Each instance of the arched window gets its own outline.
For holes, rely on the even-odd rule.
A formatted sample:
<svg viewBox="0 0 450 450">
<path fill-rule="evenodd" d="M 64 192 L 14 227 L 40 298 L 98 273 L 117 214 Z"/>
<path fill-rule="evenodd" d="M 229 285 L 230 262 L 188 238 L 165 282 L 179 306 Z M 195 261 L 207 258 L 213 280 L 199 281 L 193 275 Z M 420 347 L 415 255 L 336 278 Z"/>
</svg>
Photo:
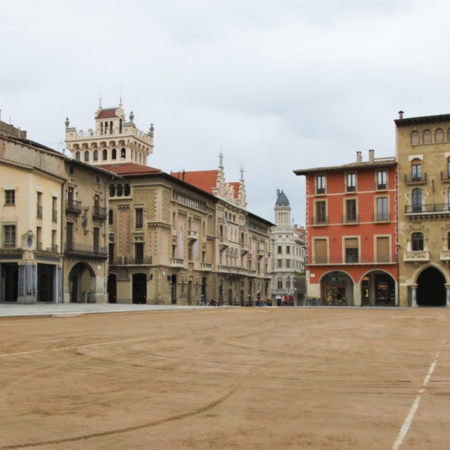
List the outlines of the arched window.
<svg viewBox="0 0 450 450">
<path fill-rule="evenodd" d="M 125 184 L 124 189 L 124 194 L 125 196 L 129 196 L 130 194 L 130 186 L 129 184 Z"/>
<path fill-rule="evenodd" d="M 411 145 L 419 145 L 419 133 L 417 131 L 413 131 L 411 134 Z"/>
<path fill-rule="evenodd" d="M 93 153 L 93 159 L 94 161 L 98 161 L 98 151 L 96 148 Z"/>
<path fill-rule="evenodd" d="M 423 234 L 420 232 L 416 232 L 412 234 L 411 239 L 411 247 L 412 251 L 423 251 L 424 249 L 424 243 Z"/>
<path fill-rule="evenodd" d="M 77 151 L 76 154 L 76 160 L 80 161 L 81 159 L 81 155 L 80 151 Z"/>
<path fill-rule="evenodd" d="M 416 188 L 412 190 L 412 208 L 413 212 L 421 212 L 422 210 L 422 191 L 420 188 Z"/>
<path fill-rule="evenodd" d="M 423 133 L 423 143 L 426 144 L 431 144 L 432 142 L 432 135 L 430 130 L 425 130 Z"/>
<path fill-rule="evenodd" d="M 89 161 L 89 152 L 87 149 L 84 153 L 84 159 L 86 162 Z"/>
<path fill-rule="evenodd" d="M 117 159 L 117 151 L 114 147 L 112 150 L 112 159 L 115 160 Z"/>
<path fill-rule="evenodd" d="M 444 140 L 444 133 L 443 129 L 439 128 L 435 131 L 435 142 L 438 143 L 442 143 Z"/>
<path fill-rule="evenodd" d="M 121 150 L 121 159 L 126 159 L 126 150 L 127 149 L 123 148 Z"/>
<path fill-rule="evenodd" d="M 107 160 L 107 156 L 108 154 L 107 149 L 104 149 L 102 153 L 102 158 L 103 160 Z"/>
<path fill-rule="evenodd" d="M 110 185 L 109 190 L 109 194 L 112 198 L 113 196 L 114 198 L 116 191 L 115 185 Z"/>
</svg>

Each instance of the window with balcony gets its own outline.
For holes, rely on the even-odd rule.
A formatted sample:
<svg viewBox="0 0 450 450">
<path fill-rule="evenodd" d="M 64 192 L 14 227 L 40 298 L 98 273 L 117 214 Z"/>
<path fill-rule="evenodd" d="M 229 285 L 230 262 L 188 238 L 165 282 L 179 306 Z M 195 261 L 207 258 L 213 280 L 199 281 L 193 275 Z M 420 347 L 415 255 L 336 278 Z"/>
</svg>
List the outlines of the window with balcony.
<svg viewBox="0 0 450 450">
<path fill-rule="evenodd" d="M 6 247 L 15 248 L 16 244 L 16 226 L 14 225 L 4 225 L 3 228 L 3 243 L 4 247 Z"/>
<path fill-rule="evenodd" d="M 142 264 L 144 259 L 144 244 L 142 243 L 135 243 L 135 260 L 136 264 Z"/>
<path fill-rule="evenodd" d="M 355 192 L 356 190 L 356 174 L 354 173 L 347 173 L 346 176 L 346 191 L 349 192 Z"/>
<path fill-rule="evenodd" d="M 385 170 L 380 170 L 378 171 L 377 172 L 377 190 L 383 190 L 387 189 L 387 171 Z"/>
<path fill-rule="evenodd" d="M 315 216 L 315 224 L 326 224 L 327 222 L 326 209 L 326 201 L 316 201 L 315 204 L 316 213 Z"/>
<path fill-rule="evenodd" d="M 416 181 L 421 181 L 422 179 L 422 164 L 421 160 L 415 159 L 414 159 L 411 164 L 411 177 L 413 182 Z"/>
<path fill-rule="evenodd" d="M 416 232 L 411 235 L 411 247 L 412 251 L 423 251 L 424 249 L 424 244 L 423 233 L 419 232 Z"/>
<path fill-rule="evenodd" d="M 326 190 L 326 179 L 325 175 L 319 175 L 317 176 L 316 177 L 316 194 L 325 194 Z"/>
<path fill-rule="evenodd" d="M 345 262 L 348 263 L 357 263 L 359 260 L 359 250 L 358 239 L 356 238 L 346 238 L 345 241 Z"/>
<path fill-rule="evenodd" d="M 422 212 L 422 191 L 420 188 L 416 188 L 412 190 L 412 212 L 418 213 L 417 212 Z"/>
<path fill-rule="evenodd" d="M 345 201 L 345 215 L 344 222 L 347 223 L 356 223 L 358 218 L 357 217 L 357 200 L 355 199 L 349 199 Z"/>
<path fill-rule="evenodd" d="M 327 263 L 328 259 L 328 251 L 327 239 L 320 239 L 320 238 L 314 240 L 314 262 L 317 263 Z"/>
<path fill-rule="evenodd" d="M 7 190 L 5 190 L 5 205 L 7 206 L 11 206 L 15 205 L 15 190 L 11 189 Z"/>
<path fill-rule="evenodd" d="M 387 197 L 379 197 L 377 198 L 376 199 L 376 222 L 385 222 L 389 220 L 388 199 Z"/>
</svg>

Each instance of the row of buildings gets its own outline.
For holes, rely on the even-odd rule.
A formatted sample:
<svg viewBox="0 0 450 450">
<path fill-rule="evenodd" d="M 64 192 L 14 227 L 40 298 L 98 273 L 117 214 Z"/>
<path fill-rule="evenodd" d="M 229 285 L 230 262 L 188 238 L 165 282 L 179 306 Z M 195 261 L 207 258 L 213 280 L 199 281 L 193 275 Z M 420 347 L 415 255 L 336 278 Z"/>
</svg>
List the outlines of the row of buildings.
<svg viewBox="0 0 450 450">
<path fill-rule="evenodd" d="M 213 299 L 219 303 L 242 306 L 275 300 L 296 294 L 295 278 L 304 268 L 304 231 L 290 224 L 290 206 L 286 196 L 279 204 L 279 192 L 276 206 L 280 211 L 281 227 L 248 211 L 243 173 L 239 181 L 226 183 L 222 157 L 217 170 L 167 173 L 147 165 L 147 159 L 153 152 L 154 126 L 144 133 L 135 126 L 133 112 L 127 119 L 122 104 L 115 108 L 98 108 L 95 114 L 95 127 L 87 131 L 76 130 L 66 118 L 66 148 L 71 152 L 68 156 L 28 139 L 25 132 L 0 121 L 0 202 L 2 208 L 0 218 L 0 301 L 28 303 L 41 302 L 107 302 L 193 305 Z M 272 232 L 278 229 L 275 253 Z M 277 286 L 272 295 L 272 279 Z"/>
<path fill-rule="evenodd" d="M 346 305 L 450 306 L 450 115 L 405 118 L 401 110 L 396 124 L 396 156 L 376 159 L 373 149 L 369 151 L 368 161 L 364 161 L 361 152 L 357 152 L 356 162 L 343 165 L 294 170 L 294 174 L 306 177 L 306 232 L 307 252 L 306 279 L 308 296 L 321 304 Z"/>
</svg>

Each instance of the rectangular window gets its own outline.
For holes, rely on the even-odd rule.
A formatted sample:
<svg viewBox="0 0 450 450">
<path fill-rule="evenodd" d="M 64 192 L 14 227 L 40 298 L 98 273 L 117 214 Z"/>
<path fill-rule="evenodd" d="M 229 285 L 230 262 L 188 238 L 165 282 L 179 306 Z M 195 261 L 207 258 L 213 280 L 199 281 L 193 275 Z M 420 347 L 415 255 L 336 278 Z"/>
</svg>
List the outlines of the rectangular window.
<svg viewBox="0 0 450 450">
<path fill-rule="evenodd" d="M 57 236 L 57 232 L 56 230 L 52 230 L 52 242 L 51 240 L 52 248 L 52 252 L 58 253 Z"/>
<path fill-rule="evenodd" d="M 278 254 L 282 254 L 282 246 L 278 246 Z"/>
<path fill-rule="evenodd" d="M 66 244 L 66 249 L 68 250 L 72 250 L 73 246 L 73 223 L 69 223 L 68 221 L 67 225 Z"/>
<path fill-rule="evenodd" d="M 345 241 L 345 262 L 348 263 L 357 263 L 359 258 L 358 257 L 359 252 L 358 251 L 358 239 L 356 238 L 346 238 Z"/>
<path fill-rule="evenodd" d="M 5 205 L 10 206 L 15 205 L 15 190 L 5 190 Z"/>
<path fill-rule="evenodd" d="M 4 235 L 4 247 L 10 247 L 12 248 L 16 246 L 16 226 L 14 225 L 4 225 L 3 229 Z"/>
<path fill-rule="evenodd" d="M 286 268 L 290 268 L 291 264 L 291 262 L 288 258 L 286 261 Z"/>
<path fill-rule="evenodd" d="M 377 262 L 390 262 L 389 241 L 389 237 L 377 237 L 376 240 Z"/>
<path fill-rule="evenodd" d="M 315 263 L 327 263 L 328 258 L 327 257 L 327 240 L 325 239 L 315 239 L 314 242 L 314 259 Z"/>
<path fill-rule="evenodd" d="M 356 174 L 354 173 L 347 173 L 346 178 L 346 191 L 349 192 L 355 192 L 356 190 Z"/>
<path fill-rule="evenodd" d="M 378 197 L 376 200 L 376 222 L 384 222 L 389 221 L 388 202 L 388 198 L 386 197 Z"/>
<path fill-rule="evenodd" d="M 378 171 L 377 172 L 377 190 L 383 190 L 387 189 L 387 174 L 386 170 L 380 170 Z"/>
<path fill-rule="evenodd" d="M 144 256 L 144 244 L 142 243 L 135 243 L 135 260 L 136 264 L 143 264 Z"/>
<path fill-rule="evenodd" d="M 316 178 L 316 194 L 325 194 L 326 190 L 326 179 L 325 175 L 318 175 Z"/>
<path fill-rule="evenodd" d="M 109 209 L 108 214 L 108 223 L 109 225 L 113 225 L 114 219 L 113 210 L 111 209 Z"/>
<path fill-rule="evenodd" d="M 315 205 L 316 209 L 315 225 L 316 224 L 326 224 L 327 222 L 326 209 L 326 201 L 316 201 Z"/>
<path fill-rule="evenodd" d="M 143 209 L 141 208 L 136 208 L 135 211 L 135 227 L 138 228 L 143 228 Z"/>
<path fill-rule="evenodd" d="M 37 250 L 41 251 L 43 250 L 42 235 L 42 227 L 37 227 L 36 230 L 36 244 Z"/>
<path fill-rule="evenodd" d="M 100 229 L 98 228 L 94 228 L 93 233 L 93 241 L 94 253 L 97 254 L 99 253 L 100 247 L 99 245 L 100 241 Z"/>
<path fill-rule="evenodd" d="M 290 254 L 290 246 L 286 246 L 286 254 Z"/>
<path fill-rule="evenodd" d="M 283 281 L 279 280 L 277 282 L 277 288 L 278 290 L 282 290 L 282 282 Z"/>
<path fill-rule="evenodd" d="M 37 194 L 37 218 L 42 219 L 43 215 L 42 198 L 42 194 L 43 193 L 39 192 Z"/>
<path fill-rule="evenodd" d="M 282 261 L 283 260 L 279 259 L 277 261 L 277 266 L 278 268 L 282 268 Z"/>
<path fill-rule="evenodd" d="M 350 199 L 345 202 L 345 204 L 346 210 L 344 223 L 356 223 L 358 218 L 357 215 L 357 203 L 356 199 Z"/>
<path fill-rule="evenodd" d="M 57 197 L 52 196 L 52 220 L 53 222 L 57 222 L 58 220 L 58 216 L 57 205 L 58 207 L 57 201 L 58 201 Z"/>
<path fill-rule="evenodd" d="M 115 244 L 113 243 L 109 243 L 108 253 L 109 259 L 109 263 L 110 265 L 114 264 L 114 256 Z"/>
<path fill-rule="evenodd" d="M 412 163 L 411 170 L 412 168 L 412 181 L 421 181 L 422 179 L 422 164 L 416 160 L 415 159 Z"/>
</svg>

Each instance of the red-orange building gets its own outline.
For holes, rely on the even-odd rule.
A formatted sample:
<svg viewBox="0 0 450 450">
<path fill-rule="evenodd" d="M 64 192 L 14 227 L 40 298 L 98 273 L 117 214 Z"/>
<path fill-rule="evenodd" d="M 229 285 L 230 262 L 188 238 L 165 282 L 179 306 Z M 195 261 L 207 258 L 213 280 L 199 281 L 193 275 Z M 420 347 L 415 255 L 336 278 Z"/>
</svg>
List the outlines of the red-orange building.
<svg viewBox="0 0 450 450">
<path fill-rule="evenodd" d="M 370 149 L 368 162 L 363 162 L 361 152 L 357 152 L 357 162 L 344 165 L 294 170 L 295 175 L 304 175 L 306 179 L 306 230 L 307 252 L 306 277 L 308 298 L 320 299 L 322 305 L 398 305 L 397 218 L 397 164 L 395 158 L 375 158 L 374 151 Z"/>
</svg>

